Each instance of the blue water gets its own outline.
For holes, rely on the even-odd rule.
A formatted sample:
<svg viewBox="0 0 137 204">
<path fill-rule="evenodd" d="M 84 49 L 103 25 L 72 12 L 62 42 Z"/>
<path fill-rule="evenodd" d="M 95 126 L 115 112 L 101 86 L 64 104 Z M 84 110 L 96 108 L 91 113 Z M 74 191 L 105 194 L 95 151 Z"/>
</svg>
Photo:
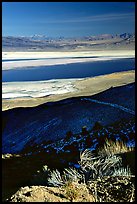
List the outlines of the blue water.
<svg viewBox="0 0 137 204">
<path fill-rule="evenodd" d="M 36 81 L 43 80 L 58 79 L 79 78 L 91 77 L 96 76 L 113 73 L 116 72 L 126 71 L 135 69 L 135 59 L 133 58 L 129 58 L 127 59 L 119 59 L 107 61 L 86 62 L 61 65 L 47 66 L 36 67 L 30 68 L 24 68 L 8 70 L 2 71 L 2 82 L 25 81 Z"/>
</svg>

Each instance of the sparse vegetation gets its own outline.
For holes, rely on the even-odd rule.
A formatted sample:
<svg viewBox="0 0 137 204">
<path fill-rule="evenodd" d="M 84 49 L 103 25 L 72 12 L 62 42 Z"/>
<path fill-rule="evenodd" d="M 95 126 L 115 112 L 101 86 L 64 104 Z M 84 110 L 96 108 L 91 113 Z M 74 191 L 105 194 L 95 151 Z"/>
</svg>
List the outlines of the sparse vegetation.
<svg viewBox="0 0 137 204">
<path fill-rule="evenodd" d="M 122 120 L 122 121 L 108 126 L 104 126 L 100 129 L 96 130 L 92 130 L 85 131 L 86 128 L 77 134 L 72 134 L 71 130 L 67 133 L 69 137 L 53 142 L 43 142 L 43 146 L 36 145 L 29 147 L 23 151 L 20 157 L 12 156 L 3 155 L 3 162 L 7 163 L 7 167 L 9 163 L 13 164 L 14 159 L 14 165 L 18 170 L 18 178 L 20 180 L 20 186 L 25 185 L 44 185 L 47 189 L 52 188 L 57 190 L 57 195 L 59 200 L 64 199 L 69 202 L 87 201 L 88 202 L 115 202 L 119 201 L 121 202 L 126 200 L 132 202 L 134 201 L 134 192 L 135 188 L 134 183 L 134 176 L 135 172 L 134 169 L 135 163 L 134 156 L 135 152 L 134 148 L 135 128 L 134 130 L 135 123 L 133 119 L 127 121 Z M 128 143 L 120 139 L 122 135 L 129 136 Z M 11 179 L 14 174 L 15 170 L 9 169 L 8 174 L 11 173 Z M 123 187 L 127 195 L 128 196 L 124 196 Z M 51 202 L 52 199 L 47 198 L 47 202 Z M 87 133 L 84 136 L 82 131 Z M 34 144 L 32 140 L 31 145 Z M 130 137 L 131 133 L 133 137 Z M 24 196 L 29 194 L 25 194 Z M 27 197 L 25 197 L 26 201 Z"/>
<path fill-rule="evenodd" d="M 71 182 L 67 182 L 65 186 L 64 187 L 65 195 L 71 202 L 78 197 L 79 193 L 79 189 L 77 187 L 75 183 Z"/>
<path fill-rule="evenodd" d="M 98 151 L 98 154 L 95 154 L 87 148 L 85 151 L 80 154 L 80 159 L 79 163 L 80 165 L 80 169 L 74 169 L 70 168 L 63 171 L 62 176 L 61 174 L 58 170 L 54 170 L 51 174 L 49 180 L 48 178 L 48 182 L 54 186 L 59 186 L 57 187 L 63 186 L 65 187 L 66 195 L 67 196 L 73 201 L 78 195 L 77 189 L 76 188 L 76 184 L 80 183 L 84 185 L 87 185 L 87 189 L 88 188 L 92 191 L 94 197 L 97 203 L 98 202 L 105 201 L 109 201 L 115 202 L 122 199 L 120 191 L 121 191 L 121 187 L 120 186 L 122 181 L 120 179 L 117 183 L 117 187 L 116 186 L 118 196 L 116 197 L 117 196 L 111 194 L 111 199 L 106 198 L 102 197 L 103 193 L 103 192 L 98 191 L 97 184 L 98 186 L 98 181 L 101 182 L 104 178 L 108 178 L 115 177 L 113 181 L 120 177 L 124 179 L 124 177 L 129 178 L 134 177 L 131 172 L 129 167 L 127 166 L 126 168 L 122 166 L 122 158 L 119 153 L 127 152 L 131 149 L 127 148 L 126 144 L 117 142 L 115 143 L 112 142 L 107 140 L 105 146 L 104 144 L 104 149 Z M 133 183 L 132 185 L 132 191 L 131 195 L 127 195 L 129 200 L 134 200 L 130 197 L 134 197 L 133 194 Z M 107 187 L 109 190 L 111 185 L 112 186 L 115 184 L 109 183 L 107 183 Z M 91 186 L 93 186 L 93 182 L 94 184 L 94 191 L 93 189 L 91 190 Z M 115 193 L 115 187 L 114 185 L 114 189 L 110 189 Z M 131 181 L 129 185 L 130 191 L 131 189 Z M 105 189 L 106 194 L 107 196 L 107 189 Z M 116 146 L 116 151 L 114 151 L 114 150 Z M 117 200 L 114 200 L 114 196 L 115 198 Z M 120 148 L 121 146 L 121 150 L 120 152 Z M 128 193 L 128 189 L 126 189 L 127 191 Z M 112 145 L 112 150 L 111 148 Z M 128 185 L 128 180 L 127 183 Z"/>
<path fill-rule="evenodd" d="M 118 141 L 114 142 L 112 141 L 107 139 L 105 143 L 103 149 L 102 147 L 100 151 L 99 149 L 99 154 L 101 155 L 105 155 L 108 156 L 122 153 L 129 152 L 130 152 L 134 150 L 134 147 L 130 147 L 128 146 L 122 141 L 116 140 Z"/>
</svg>

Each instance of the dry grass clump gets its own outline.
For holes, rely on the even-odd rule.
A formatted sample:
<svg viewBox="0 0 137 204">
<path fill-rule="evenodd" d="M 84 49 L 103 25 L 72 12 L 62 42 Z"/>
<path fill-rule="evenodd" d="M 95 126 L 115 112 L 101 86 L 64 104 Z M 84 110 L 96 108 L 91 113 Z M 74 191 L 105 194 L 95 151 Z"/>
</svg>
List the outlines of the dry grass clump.
<svg viewBox="0 0 137 204">
<path fill-rule="evenodd" d="M 129 152 L 134 151 L 134 147 L 129 147 L 122 141 L 118 141 L 118 140 L 115 142 L 114 142 L 110 140 L 106 140 L 106 141 L 103 148 L 99 150 L 98 154 L 102 156 L 103 155 L 110 156 L 122 153 L 126 153 Z"/>
<path fill-rule="evenodd" d="M 62 174 L 56 169 L 57 170 L 53 170 L 50 174 L 50 178 L 49 176 L 48 181 L 49 184 L 57 187 L 62 186 L 64 186 L 69 183 L 72 182 L 78 183 L 80 180 L 84 180 L 83 177 L 84 177 L 82 173 L 83 172 L 78 172 L 77 169 L 69 168 L 67 169 L 65 169 Z"/>
<path fill-rule="evenodd" d="M 62 186 L 64 189 L 66 198 L 69 198 L 73 203 L 79 196 L 79 191 L 77 187 L 81 185 L 83 189 L 86 187 L 86 189 L 91 190 L 91 194 L 86 195 L 92 195 L 95 200 L 90 202 L 97 202 L 108 201 L 106 202 L 114 201 L 112 202 L 118 201 L 122 202 L 124 194 L 125 193 L 121 190 L 124 182 L 126 182 L 125 187 L 127 188 L 128 200 L 134 200 L 134 193 L 131 187 L 133 183 L 129 180 L 135 178 L 131 171 L 129 167 L 129 163 L 127 162 L 126 166 L 123 165 L 123 154 L 129 153 L 135 149 L 133 147 L 129 147 L 121 141 L 112 142 L 107 140 L 104 146 L 104 148 L 99 150 L 96 154 L 91 151 L 87 149 L 80 154 L 80 161 L 78 162 L 80 165 L 80 169 L 74 169 L 70 168 L 63 171 L 62 176 L 58 170 L 52 172 L 48 182 L 54 186 Z M 92 183 L 95 184 L 92 189 L 91 186 Z M 109 199 L 108 198 L 108 194 L 112 194 Z M 103 185 L 103 188 L 99 188 L 100 185 Z M 115 187 L 115 181 L 117 181 L 117 185 Z M 84 190 L 81 190 L 82 195 Z M 124 160 L 126 158 L 124 154 Z"/>
<path fill-rule="evenodd" d="M 133 151 L 134 147 L 127 147 L 127 145 L 122 142 L 117 141 L 115 142 L 109 141 L 107 140 L 105 146 L 104 144 L 104 148 L 99 150 L 97 154 L 94 153 L 88 149 L 87 149 L 80 154 L 80 161 L 78 162 L 80 166 L 80 169 L 76 169 L 68 168 L 70 169 L 65 169 L 61 175 L 58 170 L 54 170 L 51 174 L 49 179 L 48 180 L 49 184 L 53 185 L 54 186 L 61 186 L 65 185 L 68 181 L 87 184 L 89 182 L 98 178 L 101 178 L 105 176 L 132 176 L 132 172 L 130 170 L 127 155 L 123 155 L 123 153 L 127 153 Z M 127 164 L 124 164 L 123 160 L 126 160 Z"/>
<path fill-rule="evenodd" d="M 64 187 L 64 191 L 65 195 L 71 202 L 79 196 L 79 190 L 76 185 L 76 184 L 72 182 L 70 182 L 66 183 L 66 185 Z"/>
<path fill-rule="evenodd" d="M 82 183 L 75 182 L 69 181 L 62 187 L 64 194 L 64 195 L 66 198 L 67 199 L 71 202 L 94 202 L 96 200 L 94 195 L 88 191 L 90 190 L 88 189 L 86 184 Z"/>
<path fill-rule="evenodd" d="M 49 184 L 53 185 L 54 186 L 63 186 L 67 184 L 65 183 L 72 182 L 79 183 L 88 184 L 89 181 L 97 179 L 99 177 L 113 175 L 113 172 L 121 166 L 121 161 L 122 161 L 121 157 L 115 155 L 105 156 L 97 156 L 93 154 L 90 150 L 86 149 L 82 154 L 81 152 L 80 158 L 79 165 L 80 163 L 80 168 L 79 170 L 71 168 L 67 169 L 64 170 L 62 174 L 57 170 L 52 171 L 50 177 L 48 180 Z"/>
</svg>

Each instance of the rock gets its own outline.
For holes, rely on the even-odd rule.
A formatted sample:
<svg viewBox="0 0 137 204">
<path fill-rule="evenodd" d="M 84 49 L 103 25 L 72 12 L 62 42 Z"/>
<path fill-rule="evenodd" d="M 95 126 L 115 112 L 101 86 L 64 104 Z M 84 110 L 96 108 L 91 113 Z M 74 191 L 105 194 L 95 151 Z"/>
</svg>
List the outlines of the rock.
<svg viewBox="0 0 137 204">
<path fill-rule="evenodd" d="M 90 194 L 85 184 L 78 184 L 72 183 L 71 186 L 57 187 L 36 186 L 27 187 L 29 186 L 27 186 L 19 189 L 8 201 L 11 202 L 83 202 L 81 201 L 88 202 L 92 202 L 94 201 L 94 197 Z"/>
<path fill-rule="evenodd" d="M 12 154 L 8 153 L 6 154 L 2 154 L 2 159 L 9 159 L 15 157 L 20 157 L 20 155 L 18 154 Z"/>
<path fill-rule="evenodd" d="M 9 200 L 11 202 L 61 202 L 61 201 L 65 202 L 68 200 L 62 196 L 63 197 L 58 196 L 61 195 L 61 191 L 58 188 L 54 187 L 37 186 L 32 186 L 30 187 L 25 187 L 18 190 Z"/>
</svg>

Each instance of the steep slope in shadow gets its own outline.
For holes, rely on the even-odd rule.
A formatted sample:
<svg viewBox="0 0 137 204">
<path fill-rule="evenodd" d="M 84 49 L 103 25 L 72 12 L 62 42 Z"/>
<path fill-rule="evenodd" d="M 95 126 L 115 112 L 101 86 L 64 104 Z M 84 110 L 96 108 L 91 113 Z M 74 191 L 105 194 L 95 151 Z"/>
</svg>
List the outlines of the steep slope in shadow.
<svg viewBox="0 0 137 204">
<path fill-rule="evenodd" d="M 65 137 L 67 131 L 71 130 L 74 133 L 80 132 L 82 127 L 86 124 L 87 129 L 92 127 L 96 121 L 101 121 L 102 124 L 105 125 L 115 122 L 119 119 L 132 117 L 133 115 L 118 108 L 110 106 L 103 104 L 96 103 L 89 100 L 83 100 L 85 97 L 79 97 L 77 98 L 66 99 L 58 102 L 47 103 L 33 108 L 18 108 L 5 111 L 2 113 L 3 117 L 2 149 L 2 153 L 17 153 L 21 151 L 27 143 L 32 141 L 38 144 L 50 140 L 54 141 L 61 138 Z M 120 87 L 112 88 L 101 93 L 90 97 L 90 96 L 85 98 L 93 99 L 110 103 L 114 103 L 134 111 L 135 107 L 135 83 L 127 85 Z"/>
</svg>

